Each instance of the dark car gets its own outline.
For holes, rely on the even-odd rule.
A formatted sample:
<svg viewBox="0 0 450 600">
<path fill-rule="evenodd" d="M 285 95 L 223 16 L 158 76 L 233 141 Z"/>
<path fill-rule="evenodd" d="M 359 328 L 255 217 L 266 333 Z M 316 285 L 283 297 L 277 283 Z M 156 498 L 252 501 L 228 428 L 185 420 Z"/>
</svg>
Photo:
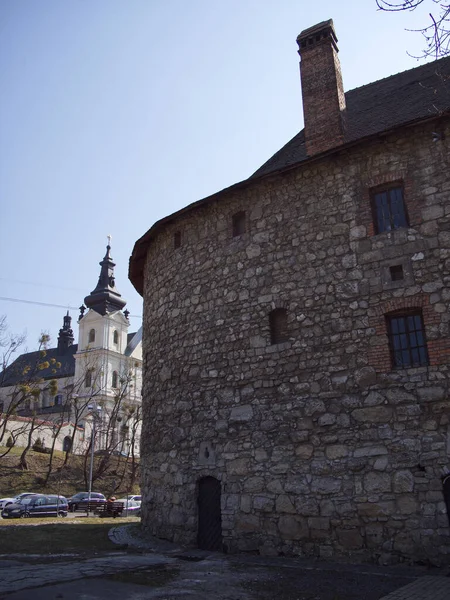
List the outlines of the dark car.
<svg viewBox="0 0 450 600">
<path fill-rule="evenodd" d="M 1 514 L 3 518 L 19 518 L 38 517 L 61 516 L 66 517 L 68 513 L 68 502 L 66 498 L 62 496 L 55 495 L 33 494 L 35 495 L 23 497 L 18 501 L 8 505 L 3 509 Z"/>
<path fill-rule="evenodd" d="M 99 493 L 91 492 L 89 497 L 89 492 L 80 492 L 68 499 L 69 510 L 73 512 L 80 510 L 85 510 L 90 502 L 90 504 L 97 503 L 102 502 L 102 503 L 106 502 L 106 498 L 103 494 Z"/>
</svg>

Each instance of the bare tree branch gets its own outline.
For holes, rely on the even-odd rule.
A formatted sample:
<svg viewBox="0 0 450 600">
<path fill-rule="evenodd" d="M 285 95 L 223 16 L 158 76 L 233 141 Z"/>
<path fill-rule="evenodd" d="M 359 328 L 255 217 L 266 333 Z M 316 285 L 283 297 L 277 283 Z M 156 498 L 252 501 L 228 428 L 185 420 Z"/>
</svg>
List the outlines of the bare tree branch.
<svg viewBox="0 0 450 600">
<path fill-rule="evenodd" d="M 397 0 L 393 1 L 385 0 L 376 0 L 377 7 L 382 11 L 390 12 L 413 11 L 425 2 L 433 3 L 437 7 L 428 14 L 432 23 L 417 30 L 408 30 L 421 33 L 424 37 L 426 46 L 422 55 L 415 58 L 433 57 L 438 58 L 450 54 L 450 3 L 443 0 Z"/>
</svg>

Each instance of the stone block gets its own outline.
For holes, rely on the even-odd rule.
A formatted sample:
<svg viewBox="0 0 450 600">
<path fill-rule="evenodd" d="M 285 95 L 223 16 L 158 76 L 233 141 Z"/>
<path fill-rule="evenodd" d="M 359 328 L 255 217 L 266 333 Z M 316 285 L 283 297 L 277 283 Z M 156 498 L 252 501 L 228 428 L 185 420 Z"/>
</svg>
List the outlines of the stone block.
<svg viewBox="0 0 450 600">
<path fill-rule="evenodd" d="M 315 477 L 312 482 L 311 486 L 311 490 L 315 493 L 322 494 L 333 494 L 339 492 L 341 488 L 342 484 L 342 480 L 337 478 L 329 477 Z"/>
<path fill-rule="evenodd" d="M 248 475 L 249 460 L 246 458 L 238 458 L 233 460 L 227 461 L 226 466 L 229 477 L 230 476 L 239 475 L 237 476 Z"/>
<path fill-rule="evenodd" d="M 373 502 L 357 503 L 357 511 L 360 516 L 365 517 L 373 518 L 388 517 L 395 513 L 395 506 L 393 501 L 385 501 L 383 502 Z"/>
<path fill-rule="evenodd" d="M 243 488 L 245 492 L 259 492 L 263 491 L 265 487 L 265 483 L 263 477 L 254 476 L 256 477 L 248 477 L 244 482 Z"/>
<path fill-rule="evenodd" d="M 394 492 L 399 493 L 412 492 L 414 489 L 414 477 L 410 470 L 402 470 L 394 473 L 393 478 L 393 488 Z"/>
<path fill-rule="evenodd" d="M 361 548 L 363 547 L 364 543 L 363 537 L 358 529 L 337 529 L 336 531 L 339 542 L 342 547 L 346 550 Z"/>
<path fill-rule="evenodd" d="M 387 406 L 375 406 L 373 407 L 359 408 L 352 411 L 351 415 L 357 422 L 364 423 L 385 423 L 389 422 L 392 418 L 392 409 Z"/>
<path fill-rule="evenodd" d="M 235 523 L 235 529 L 236 533 L 251 533 L 260 531 L 260 519 L 257 515 L 249 514 L 244 514 L 240 513 L 237 517 Z"/>
<path fill-rule="evenodd" d="M 374 472 L 370 472 L 365 475 L 364 480 L 364 490 L 368 493 L 377 493 L 390 492 L 392 487 L 390 475 L 386 473 Z"/>
<path fill-rule="evenodd" d="M 296 509 L 293 504 L 289 496 L 285 495 L 279 495 L 276 500 L 276 509 L 277 513 L 289 513 L 294 514 L 296 513 Z"/>
<path fill-rule="evenodd" d="M 314 448 L 312 444 L 300 444 L 302 445 L 298 445 L 295 449 L 295 454 L 299 459 L 306 460 L 310 459 L 312 457 L 314 450 Z"/>
<path fill-rule="evenodd" d="M 252 406 L 249 404 L 245 404 L 247 405 L 236 406 L 231 409 L 230 418 L 230 422 L 246 422 L 252 420 L 254 414 Z"/>
<path fill-rule="evenodd" d="M 266 512 L 272 512 L 274 507 L 274 499 L 264 496 L 255 496 L 253 499 L 253 506 L 254 510 Z"/>
<path fill-rule="evenodd" d="M 283 539 L 288 540 L 299 540 L 304 539 L 309 537 L 309 530 L 304 519 L 288 515 L 286 516 L 280 516 L 278 523 L 279 532 Z"/>
<path fill-rule="evenodd" d="M 326 455 L 328 459 L 333 460 L 343 458 L 347 456 L 349 451 L 346 445 L 341 444 L 329 445 L 325 450 Z"/>
<path fill-rule="evenodd" d="M 414 496 L 410 495 L 403 495 L 396 498 L 399 513 L 403 515 L 410 515 L 416 513 L 418 509 L 418 505 L 417 501 Z"/>
</svg>

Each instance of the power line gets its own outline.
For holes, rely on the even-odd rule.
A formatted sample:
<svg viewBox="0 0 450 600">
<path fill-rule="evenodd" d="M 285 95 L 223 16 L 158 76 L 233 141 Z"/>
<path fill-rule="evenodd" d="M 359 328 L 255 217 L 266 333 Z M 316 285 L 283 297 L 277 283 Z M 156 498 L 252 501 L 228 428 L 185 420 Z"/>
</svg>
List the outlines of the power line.
<svg viewBox="0 0 450 600">
<path fill-rule="evenodd" d="M 30 285 L 38 287 L 42 287 L 62 290 L 71 291 L 83 292 L 84 290 L 77 288 L 66 287 L 43 283 L 28 281 L 0 277 L 0 281 L 3 281 L 11 283 L 17 283 L 26 285 Z"/>
<path fill-rule="evenodd" d="M 68 305 L 62 305 L 35 301 L 20 299 L 0 296 L 0 300 L 11 301 L 11 302 L 22 303 L 37 305 L 42 306 L 59 308 L 73 310 L 79 310 L 79 307 L 75 307 Z M 131 317 L 140 319 L 143 317 L 140 315 L 130 315 Z"/>
</svg>

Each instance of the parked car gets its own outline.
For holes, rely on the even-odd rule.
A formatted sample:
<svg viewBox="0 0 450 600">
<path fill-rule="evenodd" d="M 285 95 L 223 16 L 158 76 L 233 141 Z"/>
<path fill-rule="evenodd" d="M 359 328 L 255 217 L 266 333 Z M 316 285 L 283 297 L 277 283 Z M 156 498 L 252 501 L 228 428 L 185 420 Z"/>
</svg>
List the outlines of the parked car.
<svg viewBox="0 0 450 600">
<path fill-rule="evenodd" d="M 17 502 L 9 504 L 2 510 L 1 514 L 3 518 L 19 518 L 38 517 L 61 516 L 66 517 L 68 513 L 68 503 L 66 497 L 55 495 L 34 494 L 20 498 Z"/>
<path fill-rule="evenodd" d="M 22 497 L 26 497 L 36 495 L 36 493 L 22 493 L 14 497 L 2 498 L 0 500 L 0 512 L 5 507 L 10 504 L 12 504 L 16 502 L 22 498 Z"/>
<path fill-rule="evenodd" d="M 122 502 L 124 506 L 123 513 L 122 511 L 121 516 L 140 516 L 141 502 L 129 498 L 120 498 L 115 502 Z"/>
<path fill-rule="evenodd" d="M 129 500 L 133 500 L 137 502 L 141 503 L 142 497 L 140 494 L 138 495 L 129 495 L 127 496 Z"/>
<path fill-rule="evenodd" d="M 102 493 L 91 492 L 89 500 L 89 492 L 79 492 L 74 495 L 68 499 L 69 510 L 73 512 L 80 510 L 86 510 L 88 503 L 106 502 L 106 498 Z"/>
</svg>

